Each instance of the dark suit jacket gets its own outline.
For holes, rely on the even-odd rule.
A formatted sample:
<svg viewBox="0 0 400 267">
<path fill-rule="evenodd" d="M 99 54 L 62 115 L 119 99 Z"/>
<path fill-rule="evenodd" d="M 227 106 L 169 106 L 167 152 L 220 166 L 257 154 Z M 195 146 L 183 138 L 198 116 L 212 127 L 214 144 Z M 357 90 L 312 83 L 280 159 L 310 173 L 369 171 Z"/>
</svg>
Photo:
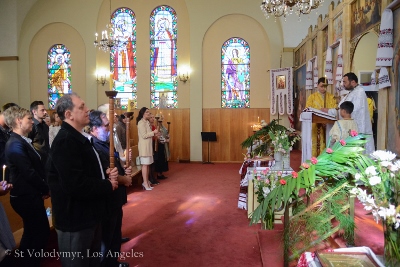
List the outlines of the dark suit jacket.
<svg viewBox="0 0 400 267">
<path fill-rule="evenodd" d="M 90 141 L 83 135 L 66 122 L 63 122 L 60 130 L 53 142 L 50 152 L 48 163 L 48 174 L 47 178 L 51 193 L 53 215 L 55 228 L 62 231 L 73 232 L 83 230 L 96 225 L 102 220 L 104 216 L 107 196 L 113 192 L 111 183 L 106 179 L 102 180 L 102 170 L 94 149 Z"/>
<path fill-rule="evenodd" d="M 21 136 L 12 132 L 10 137 L 6 144 L 5 151 L 6 160 L 10 173 L 10 181 L 13 185 L 13 189 L 9 192 L 12 196 L 31 195 L 46 195 L 49 193 L 49 189 L 45 181 L 44 182 L 45 176 L 44 167 L 39 156 L 31 145 L 26 142 Z"/>
<path fill-rule="evenodd" d="M 29 133 L 28 137 L 32 140 L 32 144 L 38 152 L 41 157 L 41 160 L 44 166 L 46 164 L 49 151 L 50 151 L 49 138 L 49 128 L 47 124 L 43 121 L 41 123 L 33 117 L 34 125 L 32 131 Z"/>
</svg>

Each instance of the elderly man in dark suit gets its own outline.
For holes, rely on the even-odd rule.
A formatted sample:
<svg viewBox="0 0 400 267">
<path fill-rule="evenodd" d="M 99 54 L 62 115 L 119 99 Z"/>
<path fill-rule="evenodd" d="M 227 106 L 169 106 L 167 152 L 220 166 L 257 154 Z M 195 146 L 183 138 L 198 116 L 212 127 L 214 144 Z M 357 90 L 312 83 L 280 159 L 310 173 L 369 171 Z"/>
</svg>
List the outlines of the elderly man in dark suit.
<svg viewBox="0 0 400 267">
<path fill-rule="evenodd" d="M 106 199 L 118 186 L 118 173 L 117 168 L 107 170 L 108 177 L 104 174 L 98 154 L 85 134 L 82 129 L 89 123 L 88 108 L 80 97 L 74 93 L 70 95 L 65 95 L 58 100 L 56 107 L 57 113 L 63 122 L 60 130 L 52 144 L 48 165 L 49 166 L 48 179 L 51 195 L 54 223 L 57 232 L 59 251 L 64 253 L 61 261 L 63 266 L 83 267 L 100 265 L 101 252 L 101 222 L 105 215 Z"/>
</svg>

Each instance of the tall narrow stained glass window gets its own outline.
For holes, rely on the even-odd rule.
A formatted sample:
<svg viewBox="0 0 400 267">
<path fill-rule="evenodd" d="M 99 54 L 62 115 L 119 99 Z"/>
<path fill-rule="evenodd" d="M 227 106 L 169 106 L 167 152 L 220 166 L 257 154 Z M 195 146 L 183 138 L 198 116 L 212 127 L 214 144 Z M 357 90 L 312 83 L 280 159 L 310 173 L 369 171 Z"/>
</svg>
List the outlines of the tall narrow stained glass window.
<svg viewBox="0 0 400 267">
<path fill-rule="evenodd" d="M 64 45 L 60 44 L 56 44 L 49 49 L 47 59 L 48 81 L 48 93 L 49 109 L 54 109 L 57 102 L 59 98 L 66 94 L 72 93 L 71 86 L 71 67 L 70 52 Z"/>
<path fill-rule="evenodd" d="M 221 108 L 250 108 L 250 49 L 248 43 L 243 39 L 235 37 L 229 39 L 222 45 L 221 54 L 221 83 L 222 95 Z"/>
<path fill-rule="evenodd" d="M 151 89 L 151 108 L 177 108 L 178 104 L 177 99 L 177 50 L 176 46 L 177 42 L 177 18 L 175 10 L 168 6 L 162 5 L 164 6 L 159 6 L 152 11 L 150 17 L 150 50 L 151 72 L 150 91 Z"/>
<path fill-rule="evenodd" d="M 130 8 L 122 7 L 124 8 L 119 8 L 111 15 L 111 22 L 118 45 L 111 48 L 110 55 L 111 58 L 110 63 L 110 70 L 113 75 L 113 89 L 118 92 L 117 99 L 121 99 L 117 102 L 121 105 L 116 108 L 128 109 L 128 104 L 130 108 L 137 108 L 137 86 L 136 63 L 136 20 L 134 12 Z"/>
</svg>

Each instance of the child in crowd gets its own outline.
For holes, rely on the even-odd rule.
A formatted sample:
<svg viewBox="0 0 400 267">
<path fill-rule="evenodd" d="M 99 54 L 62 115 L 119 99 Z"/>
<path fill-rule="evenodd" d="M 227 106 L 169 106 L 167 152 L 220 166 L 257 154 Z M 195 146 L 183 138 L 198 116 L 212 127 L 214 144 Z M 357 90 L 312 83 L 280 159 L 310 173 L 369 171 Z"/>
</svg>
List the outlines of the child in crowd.
<svg viewBox="0 0 400 267">
<path fill-rule="evenodd" d="M 356 123 L 351 117 L 351 113 L 352 113 L 354 109 L 354 105 L 352 102 L 348 101 L 344 101 L 340 106 L 340 115 L 342 119 L 336 121 L 329 133 L 331 137 L 331 145 L 332 145 L 337 141 L 346 139 L 350 134 L 350 131 L 354 131 L 358 132 L 358 128 Z"/>
</svg>

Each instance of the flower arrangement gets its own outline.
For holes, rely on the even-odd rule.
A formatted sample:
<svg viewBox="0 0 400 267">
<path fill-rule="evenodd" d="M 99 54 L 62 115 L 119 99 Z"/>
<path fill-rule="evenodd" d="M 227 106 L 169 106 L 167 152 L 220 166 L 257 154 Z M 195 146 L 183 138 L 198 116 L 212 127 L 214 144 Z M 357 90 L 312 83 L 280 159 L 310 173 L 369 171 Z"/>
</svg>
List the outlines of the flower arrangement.
<svg viewBox="0 0 400 267">
<path fill-rule="evenodd" d="M 370 155 L 374 160 L 371 165 L 364 170 L 355 174 L 356 185 L 360 185 L 352 189 L 352 193 L 356 195 L 366 210 L 371 211 L 374 218 L 378 223 L 382 219 L 385 232 L 385 258 L 387 266 L 400 266 L 400 207 L 399 203 L 400 197 L 400 160 L 395 161 L 396 155 L 389 151 L 378 150 Z M 360 186 L 366 187 L 365 191 Z"/>
<path fill-rule="evenodd" d="M 261 170 L 257 169 L 257 168 L 253 170 L 254 185 L 255 191 L 257 195 L 257 200 L 260 204 L 268 195 L 272 191 L 283 182 L 286 182 L 282 178 L 282 171 L 272 171 L 267 167 Z M 273 229 L 274 215 L 274 210 L 270 208 L 266 211 L 265 217 L 264 215 L 263 219 L 265 227 L 265 229 Z"/>
<path fill-rule="evenodd" d="M 300 135 L 298 134 L 297 133 L 295 129 L 291 128 L 287 128 L 285 131 L 281 130 L 273 131 L 268 132 L 271 139 L 271 142 L 274 147 L 274 152 L 280 152 L 283 154 L 285 154 L 292 150 L 293 145 L 299 140 L 300 140 Z"/>
</svg>

